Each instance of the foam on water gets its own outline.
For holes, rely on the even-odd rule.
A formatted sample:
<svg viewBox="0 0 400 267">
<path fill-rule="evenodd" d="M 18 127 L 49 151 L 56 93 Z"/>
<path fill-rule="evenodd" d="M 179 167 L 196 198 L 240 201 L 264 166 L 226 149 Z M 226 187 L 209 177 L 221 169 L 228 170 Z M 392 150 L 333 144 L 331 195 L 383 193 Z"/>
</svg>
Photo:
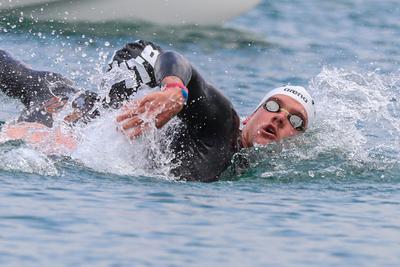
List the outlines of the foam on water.
<svg viewBox="0 0 400 267">
<path fill-rule="evenodd" d="M 163 153 L 161 146 L 165 140 L 170 140 L 165 136 L 166 130 L 159 131 L 154 126 L 143 136 L 135 140 L 130 140 L 118 130 L 119 125 L 115 121 L 118 111 L 104 113 L 102 117 L 87 125 L 82 125 L 75 129 L 79 134 L 79 143 L 78 147 L 71 155 L 72 159 L 80 162 L 84 165 L 97 171 L 122 175 L 138 176 L 142 175 L 149 176 L 161 176 L 168 179 L 169 171 L 172 165 L 171 161 L 174 155 Z M 178 122 L 171 122 L 173 124 Z"/>
<path fill-rule="evenodd" d="M 1 121 L 5 121 L 10 120 L 16 117 L 23 109 L 23 105 L 21 104 L 19 100 L 13 99 L 8 97 L 2 92 L 0 92 L 0 104 L 1 102 L 0 109 L 0 119 Z"/>
<path fill-rule="evenodd" d="M 318 147 L 324 149 L 325 147 L 342 149 L 349 154 L 350 159 L 360 159 L 366 161 L 372 161 L 372 153 L 387 150 L 391 150 L 395 160 L 399 160 L 400 152 L 398 147 L 400 130 L 399 109 L 397 102 L 399 98 L 400 77 L 399 73 L 385 74 L 380 74 L 376 72 L 362 73 L 333 68 L 334 69 L 324 68 L 321 73 L 310 82 L 310 88 L 318 99 L 317 106 L 319 114 L 319 125 L 316 129 L 317 133 Z M 384 153 L 389 161 L 388 154 Z"/>
<path fill-rule="evenodd" d="M 56 166 L 54 161 L 47 156 L 36 149 L 28 146 L 22 142 L 16 141 L 7 141 L 7 142 L 0 144 L 0 169 L 10 171 L 17 171 L 29 173 L 33 173 L 42 175 L 53 176 L 59 176 L 60 173 Z"/>
<path fill-rule="evenodd" d="M 76 161 L 85 166 L 99 172 L 111 173 L 121 175 L 139 176 L 141 175 L 162 177 L 168 179 L 169 171 L 173 164 L 171 162 L 173 155 L 162 151 L 163 147 L 168 145 L 168 138 L 165 136 L 170 126 L 180 123 L 175 120 L 171 121 L 168 126 L 161 130 L 156 129 L 153 121 L 148 118 L 143 118 L 144 121 L 149 123 L 150 128 L 143 137 L 131 141 L 120 129 L 120 125 L 116 121 L 116 117 L 122 112 L 119 110 L 110 110 L 103 107 L 101 102 L 98 102 L 95 107 L 102 115 L 89 123 L 81 123 L 76 125 L 72 130 L 73 135 L 77 137 L 78 143 L 77 148 L 69 154 L 72 160 Z M 98 94 L 102 96 L 107 96 L 112 85 L 125 79 L 131 75 L 130 71 L 126 69 L 114 68 L 109 72 L 102 74 L 100 69 L 90 78 L 96 85 L 98 89 Z M 137 93 L 130 100 L 137 100 L 149 93 L 159 90 L 159 88 L 150 88 L 146 86 L 141 86 Z M 63 117 L 72 111 L 69 105 L 56 119 L 55 125 L 63 126 Z"/>
</svg>

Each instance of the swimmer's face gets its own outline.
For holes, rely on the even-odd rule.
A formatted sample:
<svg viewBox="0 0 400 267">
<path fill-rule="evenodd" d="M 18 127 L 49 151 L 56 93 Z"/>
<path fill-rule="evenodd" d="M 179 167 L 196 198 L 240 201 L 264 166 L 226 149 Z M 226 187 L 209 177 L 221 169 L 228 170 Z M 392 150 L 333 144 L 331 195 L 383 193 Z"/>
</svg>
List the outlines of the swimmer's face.
<svg viewBox="0 0 400 267">
<path fill-rule="evenodd" d="M 277 102 L 281 109 L 277 112 L 272 112 L 268 111 L 262 106 L 251 116 L 245 125 L 242 132 L 242 143 L 244 147 L 251 147 L 257 144 L 263 145 L 281 140 L 284 138 L 300 134 L 304 131 L 302 130 L 295 129 L 289 121 L 287 111 L 291 114 L 296 115 L 303 119 L 305 125 L 307 125 L 307 114 L 305 109 L 300 103 L 288 96 L 277 94 L 268 99 L 273 100 Z"/>
</svg>

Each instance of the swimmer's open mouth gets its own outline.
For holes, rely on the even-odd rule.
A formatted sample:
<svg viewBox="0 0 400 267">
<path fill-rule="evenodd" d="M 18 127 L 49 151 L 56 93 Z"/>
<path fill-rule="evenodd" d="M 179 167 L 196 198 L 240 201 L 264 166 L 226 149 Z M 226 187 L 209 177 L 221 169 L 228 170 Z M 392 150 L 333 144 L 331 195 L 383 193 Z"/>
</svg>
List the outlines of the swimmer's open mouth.
<svg viewBox="0 0 400 267">
<path fill-rule="evenodd" d="M 273 125 L 269 124 L 270 125 L 266 125 L 262 127 L 263 133 L 269 138 L 273 139 L 277 139 L 277 131 L 275 127 Z"/>
</svg>

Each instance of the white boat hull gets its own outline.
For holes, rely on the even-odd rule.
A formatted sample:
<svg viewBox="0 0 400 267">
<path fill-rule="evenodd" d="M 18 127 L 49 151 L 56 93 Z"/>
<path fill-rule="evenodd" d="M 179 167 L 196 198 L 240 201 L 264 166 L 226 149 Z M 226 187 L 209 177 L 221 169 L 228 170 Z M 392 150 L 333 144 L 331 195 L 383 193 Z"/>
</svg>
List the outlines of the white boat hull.
<svg viewBox="0 0 400 267">
<path fill-rule="evenodd" d="M 120 21 L 124 22 L 135 21 L 145 21 L 160 24 L 196 24 L 205 25 L 220 24 L 256 6 L 262 0 L 185 0 L 97 0 L 80 0 L 72 1 L 50 0 L 0 0 L 0 8 L 2 11 L 14 9 L 18 9 L 22 11 L 25 16 L 40 20 L 75 21 L 95 22 L 114 21 Z"/>
</svg>

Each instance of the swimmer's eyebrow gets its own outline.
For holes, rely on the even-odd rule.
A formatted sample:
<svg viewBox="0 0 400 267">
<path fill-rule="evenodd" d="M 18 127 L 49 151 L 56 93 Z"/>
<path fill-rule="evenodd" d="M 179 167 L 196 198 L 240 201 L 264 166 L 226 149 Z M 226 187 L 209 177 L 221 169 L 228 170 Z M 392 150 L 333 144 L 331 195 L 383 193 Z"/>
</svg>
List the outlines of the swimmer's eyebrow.
<svg viewBox="0 0 400 267">
<path fill-rule="evenodd" d="M 278 103 L 280 107 L 286 110 L 293 115 L 296 115 L 302 118 L 304 122 L 306 121 L 305 116 L 301 111 L 291 108 L 291 107 L 289 108 L 285 105 L 282 102 L 282 100 L 276 97 L 272 97 L 269 99 L 272 99 Z"/>
</svg>

